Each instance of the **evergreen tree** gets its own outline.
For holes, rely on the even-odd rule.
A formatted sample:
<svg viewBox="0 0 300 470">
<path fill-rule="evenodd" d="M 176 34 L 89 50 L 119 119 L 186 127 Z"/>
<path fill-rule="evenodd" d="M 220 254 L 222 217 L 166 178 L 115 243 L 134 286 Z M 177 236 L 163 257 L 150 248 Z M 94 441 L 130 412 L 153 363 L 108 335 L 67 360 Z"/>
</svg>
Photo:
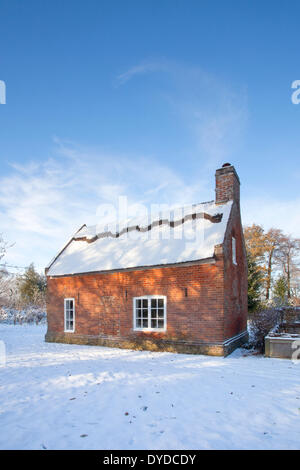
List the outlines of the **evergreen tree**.
<svg viewBox="0 0 300 470">
<path fill-rule="evenodd" d="M 260 303 L 261 293 L 263 285 L 263 277 L 262 272 L 260 267 L 252 256 L 248 252 L 247 256 L 248 266 L 248 308 L 250 312 L 255 310 L 259 307 Z"/>
<path fill-rule="evenodd" d="M 33 262 L 26 270 L 24 274 L 18 277 L 18 285 L 20 296 L 24 303 L 26 304 L 30 303 L 34 304 L 38 304 L 44 301 L 46 288 L 46 280 L 44 275 L 40 274 L 36 271 Z"/>
<path fill-rule="evenodd" d="M 281 275 L 277 280 L 274 285 L 273 292 L 273 296 L 276 302 L 283 305 L 283 304 L 287 303 L 288 291 L 288 284 L 285 276 Z"/>
</svg>

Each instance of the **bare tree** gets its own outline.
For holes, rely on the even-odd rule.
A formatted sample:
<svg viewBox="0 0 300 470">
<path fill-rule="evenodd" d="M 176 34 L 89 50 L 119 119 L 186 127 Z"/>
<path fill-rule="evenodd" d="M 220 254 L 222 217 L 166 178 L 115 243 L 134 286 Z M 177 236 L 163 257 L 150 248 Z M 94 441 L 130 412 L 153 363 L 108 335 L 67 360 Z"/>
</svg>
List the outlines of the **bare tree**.
<svg viewBox="0 0 300 470">
<path fill-rule="evenodd" d="M 9 295 L 9 275 L 6 271 L 2 270 L 0 272 L 0 306 L 6 301 Z"/>
<path fill-rule="evenodd" d="M 275 260 L 275 255 L 276 249 L 279 249 L 280 241 L 283 236 L 282 230 L 271 228 L 265 235 L 265 250 L 267 262 L 266 271 L 266 300 L 269 300 L 270 296 L 271 285 L 272 279 L 273 263 Z"/>
<path fill-rule="evenodd" d="M 4 240 L 3 236 L 4 235 L 0 234 L 0 306 L 6 304 L 6 305 L 10 304 L 14 293 L 15 293 L 15 289 L 13 286 L 14 282 L 13 281 L 14 277 L 8 271 L 6 265 L 3 261 L 8 249 L 13 245 Z"/>
<path fill-rule="evenodd" d="M 0 263 L 0 303 L 1 301 L 5 297 L 6 297 L 9 291 L 8 282 L 8 273 L 6 269 L 4 264 Z M 0 262 L 2 261 L 6 253 L 8 245 L 4 240 L 2 234 L 0 234 Z"/>
<path fill-rule="evenodd" d="M 259 225 L 253 224 L 250 226 L 244 226 L 244 234 L 247 251 L 250 255 L 252 260 L 261 265 L 264 261 L 265 249 L 265 236 L 263 227 Z"/>
<path fill-rule="evenodd" d="M 282 230 L 271 228 L 265 234 L 263 227 L 259 225 L 253 224 L 244 228 L 244 233 L 247 251 L 251 258 L 258 266 L 260 268 L 265 291 L 265 296 L 266 300 L 269 300 L 272 281 L 272 277 L 275 260 L 275 252 L 278 247 L 283 236 Z"/>
<path fill-rule="evenodd" d="M 8 243 L 5 241 L 4 240 L 2 234 L 0 234 L 0 262 L 3 259 L 6 253 L 8 247 Z M 2 266 L 0 263 L 0 267 Z"/>
<path fill-rule="evenodd" d="M 294 300 L 295 305 L 300 305 L 300 266 L 295 266 L 292 268 L 291 279 L 292 277 L 291 284 L 291 293 Z"/>
<path fill-rule="evenodd" d="M 298 270 L 300 263 L 299 259 L 300 251 L 300 239 L 296 239 L 289 235 L 286 235 L 281 237 L 279 241 L 279 245 L 275 251 L 275 256 L 276 260 L 282 267 L 284 273 L 286 277 L 287 285 L 287 294 L 289 300 L 292 295 L 292 285 L 293 275 L 298 272 Z"/>
</svg>

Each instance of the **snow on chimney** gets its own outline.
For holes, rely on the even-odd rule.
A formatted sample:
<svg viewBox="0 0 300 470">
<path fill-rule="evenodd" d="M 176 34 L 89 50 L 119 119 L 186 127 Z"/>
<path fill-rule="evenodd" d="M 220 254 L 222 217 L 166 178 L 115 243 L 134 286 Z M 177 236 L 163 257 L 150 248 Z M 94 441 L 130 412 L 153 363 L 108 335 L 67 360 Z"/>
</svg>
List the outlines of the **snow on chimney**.
<svg viewBox="0 0 300 470">
<path fill-rule="evenodd" d="M 216 170 L 216 175 L 215 173 L 216 181 L 216 196 L 215 200 L 216 204 L 221 204 L 226 202 L 230 200 L 233 200 L 239 204 L 240 200 L 240 181 L 234 166 L 229 163 L 225 163 L 221 168 Z"/>
</svg>

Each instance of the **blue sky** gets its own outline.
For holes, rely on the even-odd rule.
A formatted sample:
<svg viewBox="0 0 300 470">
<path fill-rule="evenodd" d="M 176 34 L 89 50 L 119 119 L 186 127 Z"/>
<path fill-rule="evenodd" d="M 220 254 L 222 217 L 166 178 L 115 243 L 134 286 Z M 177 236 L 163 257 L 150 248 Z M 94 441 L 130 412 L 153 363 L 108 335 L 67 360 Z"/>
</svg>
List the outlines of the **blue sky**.
<svg viewBox="0 0 300 470">
<path fill-rule="evenodd" d="M 0 231 L 13 245 L 5 259 L 11 264 L 26 267 L 32 260 L 41 270 L 65 241 L 82 223 L 97 223 L 97 207 L 104 202 L 115 203 L 119 195 L 126 195 L 131 202 L 179 204 L 214 199 L 214 170 L 228 160 L 235 165 L 242 183 L 242 213 L 244 223 L 261 223 L 267 228 L 274 226 L 300 237 L 300 195 L 299 140 L 300 106 L 291 103 L 292 81 L 300 79 L 299 56 L 299 24 L 300 4 L 278 1 L 168 1 L 164 0 L 32 1 L 0 0 L 0 79 L 6 82 L 6 105 L 0 105 Z"/>
</svg>

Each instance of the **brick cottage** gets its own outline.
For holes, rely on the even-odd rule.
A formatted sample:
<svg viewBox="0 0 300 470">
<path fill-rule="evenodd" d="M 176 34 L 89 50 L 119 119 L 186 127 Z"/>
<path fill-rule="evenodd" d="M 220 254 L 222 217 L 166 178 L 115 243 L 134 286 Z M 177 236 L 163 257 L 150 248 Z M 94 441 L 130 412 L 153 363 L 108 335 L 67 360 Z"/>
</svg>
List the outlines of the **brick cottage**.
<svg viewBox="0 0 300 470">
<path fill-rule="evenodd" d="M 47 300 L 48 330 L 45 339 L 50 342 L 63 342 L 135 349 L 145 349 L 216 355 L 227 355 L 247 339 L 247 264 L 240 212 L 240 182 L 234 167 L 228 163 L 216 171 L 215 201 L 208 202 L 161 213 L 157 216 L 129 220 L 114 227 L 104 226 L 88 227 L 84 225 L 68 242 L 46 269 L 48 290 Z"/>
</svg>

